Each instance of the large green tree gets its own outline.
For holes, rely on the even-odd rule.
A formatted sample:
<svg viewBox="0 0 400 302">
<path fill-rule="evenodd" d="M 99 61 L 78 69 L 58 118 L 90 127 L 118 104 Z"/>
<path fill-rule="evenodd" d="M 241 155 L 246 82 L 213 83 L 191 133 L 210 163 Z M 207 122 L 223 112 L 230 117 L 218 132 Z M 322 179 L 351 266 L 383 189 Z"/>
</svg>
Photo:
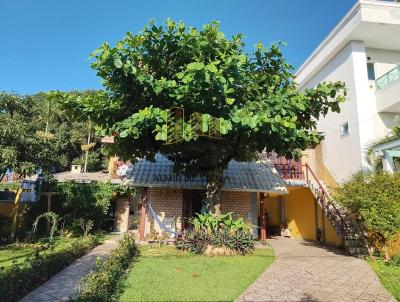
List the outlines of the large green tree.
<svg viewBox="0 0 400 302">
<path fill-rule="evenodd" d="M 0 182 L 3 178 L 7 170 L 11 170 L 21 175 L 30 175 L 40 168 L 48 168 L 53 164 L 51 161 L 51 148 L 48 142 L 42 139 L 37 136 L 37 121 L 35 118 L 37 115 L 38 109 L 30 96 L 22 96 L 15 93 L 0 92 Z"/>
<path fill-rule="evenodd" d="M 345 86 L 340 82 L 319 84 L 316 88 L 299 91 L 294 81 L 293 68 L 285 60 L 277 43 L 266 49 L 260 42 L 251 54 L 245 53 L 242 33 L 228 39 L 220 30 L 219 23 L 213 22 L 200 29 L 185 26 L 183 22 L 176 23 L 168 19 L 164 26 L 157 26 L 152 22 L 136 35 L 129 33 L 113 47 L 105 43 L 93 53 L 92 67 L 102 79 L 105 89 L 95 97 L 74 99 L 74 105 L 79 111 L 88 113 L 97 122 L 103 134 L 115 134 L 114 151 L 125 159 L 152 158 L 159 152 L 165 155 L 175 163 L 175 168 L 183 173 L 202 174 L 208 178 L 207 203 L 210 208 L 217 199 L 222 182 L 222 173 L 230 160 L 253 161 L 262 150 L 273 151 L 290 158 L 299 157 L 303 149 L 314 146 L 320 142 L 323 134 L 316 132 L 316 121 L 331 110 L 339 113 L 339 103 L 344 100 Z M 211 125 L 217 125 L 217 135 L 204 135 L 210 131 Z M 172 107 L 183 108 L 184 114 L 173 115 Z M 200 113 L 199 123 L 191 123 L 189 117 L 195 117 L 194 113 Z M 171 126 L 171 121 L 175 122 L 175 126 Z"/>
</svg>

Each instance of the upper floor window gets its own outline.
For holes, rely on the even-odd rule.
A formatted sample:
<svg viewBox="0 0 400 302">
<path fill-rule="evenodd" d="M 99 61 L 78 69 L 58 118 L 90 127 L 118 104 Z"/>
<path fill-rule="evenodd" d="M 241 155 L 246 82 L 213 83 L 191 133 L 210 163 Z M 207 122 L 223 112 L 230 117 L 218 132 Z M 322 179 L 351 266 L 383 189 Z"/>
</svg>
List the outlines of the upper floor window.
<svg viewBox="0 0 400 302">
<path fill-rule="evenodd" d="M 375 67 L 374 63 L 369 63 L 371 62 L 367 63 L 368 80 L 374 80 L 376 79 L 375 74 Z"/>
<path fill-rule="evenodd" d="M 343 124 L 340 127 L 340 133 L 341 137 L 344 137 L 350 134 L 349 131 L 349 123 L 347 122 Z"/>
</svg>

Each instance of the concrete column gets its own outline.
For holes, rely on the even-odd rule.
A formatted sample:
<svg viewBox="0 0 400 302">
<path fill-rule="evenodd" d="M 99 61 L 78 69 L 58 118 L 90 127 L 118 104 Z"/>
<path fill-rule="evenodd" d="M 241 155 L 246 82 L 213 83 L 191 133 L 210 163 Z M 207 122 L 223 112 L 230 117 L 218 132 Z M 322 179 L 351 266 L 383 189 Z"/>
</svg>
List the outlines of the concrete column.
<svg viewBox="0 0 400 302">
<path fill-rule="evenodd" d="M 394 165 L 393 158 L 390 152 L 388 151 L 384 151 L 384 158 L 382 160 L 383 166 L 383 170 L 390 173 L 393 173 L 394 169 Z"/>
</svg>

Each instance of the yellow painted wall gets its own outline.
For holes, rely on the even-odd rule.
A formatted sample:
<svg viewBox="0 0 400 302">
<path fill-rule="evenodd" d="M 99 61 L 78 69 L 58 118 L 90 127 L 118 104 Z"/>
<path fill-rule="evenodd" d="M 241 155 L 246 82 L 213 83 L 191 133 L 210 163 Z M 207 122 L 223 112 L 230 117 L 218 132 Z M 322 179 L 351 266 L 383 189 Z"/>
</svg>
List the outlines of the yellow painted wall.
<svg viewBox="0 0 400 302">
<path fill-rule="evenodd" d="M 265 198 L 265 202 L 264 209 L 268 212 L 269 224 L 269 225 L 274 226 L 280 226 L 280 202 L 279 197 L 267 197 L 269 198 Z"/>
<path fill-rule="evenodd" d="M 308 240 L 316 240 L 315 222 L 314 205 L 314 199 L 312 194 L 309 188 L 289 188 L 289 195 L 284 196 L 285 202 L 286 220 L 288 224 L 288 227 L 294 237 L 301 238 Z"/>
<path fill-rule="evenodd" d="M 286 220 L 293 237 L 300 238 L 307 240 L 316 240 L 316 227 L 315 206 L 318 214 L 318 226 L 322 231 L 322 211 L 319 205 L 315 204 L 314 197 L 311 191 L 308 187 L 288 187 L 289 194 L 284 196 L 285 210 Z M 269 197 L 265 199 L 265 207 L 269 214 L 271 226 L 280 226 L 280 201 L 279 197 Z M 339 246 L 343 243 L 341 240 L 327 218 L 325 216 L 325 229 L 326 243 L 335 246 Z"/>
</svg>

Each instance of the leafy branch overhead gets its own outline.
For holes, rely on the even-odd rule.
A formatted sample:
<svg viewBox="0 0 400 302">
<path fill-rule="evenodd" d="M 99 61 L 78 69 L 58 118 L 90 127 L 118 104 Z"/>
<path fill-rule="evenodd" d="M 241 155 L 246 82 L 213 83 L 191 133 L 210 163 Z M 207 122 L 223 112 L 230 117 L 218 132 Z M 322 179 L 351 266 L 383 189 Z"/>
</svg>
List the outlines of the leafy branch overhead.
<svg viewBox="0 0 400 302">
<path fill-rule="evenodd" d="M 182 22 L 176 23 L 169 19 L 164 26 L 158 26 L 151 21 L 139 34 L 129 33 L 113 47 L 105 43 L 93 53 L 92 67 L 103 80 L 105 91 L 100 92 L 94 97 L 80 97 L 74 105 L 80 112 L 85 112 L 98 123 L 100 131 L 104 134 L 118 134 L 114 147 L 123 158 L 151 157 L 159 151 L 180 162 L 204 159 L 208 153 L 207 162 L 211 166 L 234 159 L 247 161 L 253 159 L 256 154 L 264 149 L 292 158 L 299 155 L 299 151 L 319 143 L 323 135 L 316 131 L 317 120 L 331 111 L 339 112 L 339 104 L 344 101 L 346 92 L 344 82 L 321 83 L 316 87 L 300 91 L 294 81 L 293 68 L 285 60 L 277 43 L 267 48 L 259 43 L 252 54 L 245 54 L 243 37 L 240 33 L 228 39 L 222 32 L 217 22 L 212 22 L 199 29 L 188 27 Z M 168 109 L 173 107 L 184 108 L 186 118 L 195 113 L 202 113 L 219 119 L 222 139 L 218 140 L 190 135 L 193 131 L 187 118 L 183 119 L 184 143 L 165 146 Z"/>
</svg>

